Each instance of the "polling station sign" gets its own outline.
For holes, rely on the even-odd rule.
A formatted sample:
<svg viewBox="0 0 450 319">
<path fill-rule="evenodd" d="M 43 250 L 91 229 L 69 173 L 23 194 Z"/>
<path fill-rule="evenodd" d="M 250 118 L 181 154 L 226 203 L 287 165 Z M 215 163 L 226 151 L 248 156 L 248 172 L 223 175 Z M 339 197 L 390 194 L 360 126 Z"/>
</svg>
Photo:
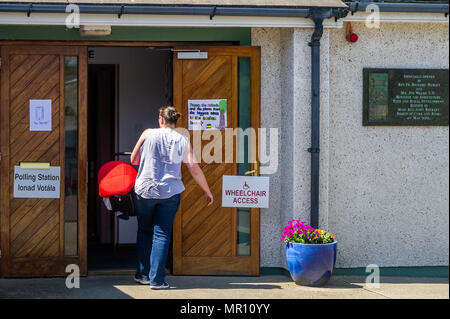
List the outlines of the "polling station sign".
<svg viewBox="0 0 450 319">
<path fill-rule="evenodd" d="M 269 208 L 269 177 L 265 176 L 237 176 L 223 175 L 222 194 L 222 207 L 235 207 L 258 208 Z"/>
<path fill-rule="evenodd" d="M 16 198 L 60 198 L 60 166 L 52 166 L 48 169 L 25 169 L 15 165 L 14 170 L 14 191 L 13 196 Z"/>
</svg>

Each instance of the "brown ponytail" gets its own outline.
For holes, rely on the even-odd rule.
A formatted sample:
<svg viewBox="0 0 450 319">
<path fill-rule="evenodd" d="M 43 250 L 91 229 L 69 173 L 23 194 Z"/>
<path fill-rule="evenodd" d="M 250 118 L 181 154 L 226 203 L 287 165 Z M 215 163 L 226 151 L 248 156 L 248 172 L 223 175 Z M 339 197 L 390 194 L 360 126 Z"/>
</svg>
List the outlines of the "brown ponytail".
<svg viewBox="0 0 450 319">
<path fill-rule="evenodd" d="M 159 116 L 162 116 L 167 124 L 174 124 L 176 125 L 178 120 L 181 116 L 181 112 L 180 114 L 173 106 L 164 106 L 159 109 Z"/>
</svg>

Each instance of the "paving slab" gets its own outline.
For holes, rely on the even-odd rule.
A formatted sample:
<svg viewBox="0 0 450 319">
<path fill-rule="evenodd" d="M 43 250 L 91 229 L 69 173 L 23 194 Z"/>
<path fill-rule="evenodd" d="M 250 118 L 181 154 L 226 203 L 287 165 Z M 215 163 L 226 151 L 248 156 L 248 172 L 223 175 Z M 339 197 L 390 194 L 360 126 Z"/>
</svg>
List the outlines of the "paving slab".
<svg viewBox="0 0 450 319">
<path fill-rule="evenodd" d="M 390 277 L 381 277 L 379 288 L 367 287 L 364 276 L 334 276 L 325 287 L 305 287 L 296 285 L 289 277 L 278 275 L 267 275 L 256 277 L 181 276 L 167 276 L 167 280 L 171 285 L 171 289 L 158 291 L 152 290 L 147 286 L 136 284 L 131 275 L 95 275 L 81 278 L 80 288 L 67 289 L 64 278 L 5 279 L 0 279 L 0 298 L 22 298 L 41 299 L 54 298 L 123 299 L 137 298 L 142 299 L 267 299 L 386 299 L 415 298 L 449 299 L 449 283 L 448 278 Z"/>
</svg>

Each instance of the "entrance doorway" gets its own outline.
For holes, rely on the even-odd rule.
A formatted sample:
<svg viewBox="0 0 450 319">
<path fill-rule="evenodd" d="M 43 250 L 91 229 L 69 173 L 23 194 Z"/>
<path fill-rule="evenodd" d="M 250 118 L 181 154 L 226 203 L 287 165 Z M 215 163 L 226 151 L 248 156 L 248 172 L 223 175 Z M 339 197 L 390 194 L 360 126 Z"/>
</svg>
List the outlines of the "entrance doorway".
<svg viewBox="0 0 450 319">
<path fill-rule="evenodd" d="M 147 47 L 88 47 L 88 200 L 88 271 L 115 270 L 134 270 L 136 261 L 136 242 L 137 224 L 136 217 L 131 217 L 127 220 L 121 219 L 116 215 L 107 210 L 98 193 L 97 174 L 101 166 L 107 162 L 114 160 L 129 162 L 129 156 L 123 154 L 132 150 L 143 129 L 158 127 L 157 117 L 159 106 L 172 104 L 172 65 L 170 49 Z M 171 267 L 172 258 L 168 258 L 168 268 Z"/>
<path fill-rule="evenodd" d="M 260 128 L 260 50 L 256 47 L 232 46 L 157 47 L 128 46 L 106 46 L 96 42 L 78 46 L 64 44 L 39 46 L 31 42 L 25 45 L 1 45 L 2 67 L 0 71 L 1 117 L 0 242 L 3 256 L 0 260 L 0 276 L 65 276 L 68 264 L 79 264 L 81 276 L 87 274 L 87 261 L 91 270 L 134 269 L 137 225 L 135 216 L 125 220 L 120 220 L 104 211 L 97 187 L 97 171 L 104 162 L 117 159 L 129 162 L 129 156 L 113 157 L 115 153 L 131 151 L 143 130 L 158 127 L 157 116 L 158 108 L 163 105 L 175 105 L 183 115 L 178 126 L 189 129 L 189 114 L 188 101 L 193 100 L 226 100 L 226 128 Z M 236 142 L 231 149 L 225 149 L 221 161 L 209 163 L 200 162 L 215 198 L 214 206 L 205 207 L 203 195 L 183 165 L 183 179 L 186 189 L 183 193 L 180 208 L 175 219 L 173 231 L 173 253 L 168 256 L 169 266 L 173 261 L 173 273 L 178 275 L 259 275 L 259 209 L 240 209 L 221 206 L 222 175 L 258 174 L 258 162 L 228 162 L 223 159 L 230 154 L 236 159 L 238 149 Z M 45 164 L 60 171 L 60 195 L 53 198 L 35 197 L 18 197 L 14 195 L 14 171 L 21 162 Z M 30 131 L 30 100 L 51 100 L 52 130 Z M 202 159 L 203 148 L 211 141 L 211 136 L 201 142 L 200 148 L 193 146 L 197 159 Z M 245 156 L 250 152 L 257 153 L 257 141 L 251 141 L 256 150 L 243 151 Z"/>
</svg>

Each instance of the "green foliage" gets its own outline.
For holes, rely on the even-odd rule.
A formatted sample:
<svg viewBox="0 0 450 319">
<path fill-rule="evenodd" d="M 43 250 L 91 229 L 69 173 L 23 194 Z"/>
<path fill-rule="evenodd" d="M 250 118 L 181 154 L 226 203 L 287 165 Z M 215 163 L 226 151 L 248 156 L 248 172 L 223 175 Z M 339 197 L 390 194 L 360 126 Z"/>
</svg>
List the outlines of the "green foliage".
<svg viewBox="0 0 450 319">
<path fill-rule="evenodd" d="M 221 100 L 219 103 L 219 107 L 220 113 L 225 114 L 227 110 L 227 100 Z"/>
</svg>

